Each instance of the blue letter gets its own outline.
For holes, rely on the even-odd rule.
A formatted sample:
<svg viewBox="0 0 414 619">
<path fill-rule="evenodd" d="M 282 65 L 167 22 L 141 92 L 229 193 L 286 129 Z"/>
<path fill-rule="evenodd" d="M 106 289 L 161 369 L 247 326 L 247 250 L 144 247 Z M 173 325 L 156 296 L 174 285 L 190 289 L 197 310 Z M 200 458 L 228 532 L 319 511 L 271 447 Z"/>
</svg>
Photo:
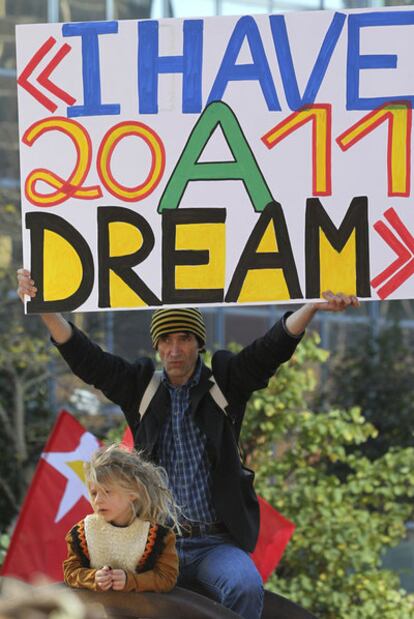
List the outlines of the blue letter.
<svg viewBox="0 0 414 619">
<path fill-rule="evenodd" d="M 203 20 L 185 20 L 183 26 L 183 56 L 159 56 L 158 35 L 158 21 L 138 21 L 138 76 L 139 112 L 144 114 L 158 113 L 158 73 L 183 73 L 182 113 L 200 113 L 202 104 L 201 99 L 202 95 L 201 80 L 202 72 Z"/>
<path fill-rule="evenodd" d="M 120 113 L 120 104 L 115 104 L 105 105 L 101 103 L 100 73 L 98 35 L 103 34 L 118 33 L 118 23 L 114 21 L 110 22 L 86 22 L 74 24 L 65 24 L 61 27 L 63 36 L 82 36 L 82 61 L 84 105 L 72 106 L 67 108 L 68 117 L 107 115 L 116 115 Z"/>
<path fill-rule="evenodd" d="M 244 16 L 237 23 L 231 37 L 226 50 L 219 70 L 208 99 L 208 103 L 217 100 L 221 100 L 225 90 L 229 81 L 236 81 L 259 80 L 269 110 L 276 111 L 281 110 L 263 45 L 257 25 L 253 18 L 249 16 Z M 245 38 L 247 38 L 251 54 L 253 59 L 253 63 L 247 64 L 236 64 L 237 58 Z"/>
<path fill-rule="evenodd" d="M 360 29 L 364 27 L 410 25 L 414 25 L 414 11 L 395 11 L 383 12 L 363 13 L 350 15 L 348 19 L 348 44 L 347 79 L 347 110 L 369 110 L 377 108 L 387 102 L 402 100 L 414 103 L 414 95 L 408 95 L 360 98 L 359 93 L 359 74 L 361 69 L 395 69 L 397 65 L 397 55 L 360 55 Z M 378 33 L 378 40 L 381 40 L 381 33 Z"/>
<path fill-rule="evenodd" d="M 281 15 L 273 15 L 269 17 L 274 45 L 276 51 L 287 102 L 291 110 L 297 110 L 305 105 L 313 104 L 319 90 L 343 27 L 345 20 L 345 14 L 335 13 L 324 40 L 304 92 L 303 97 L 300 96 L 285 22 L 285 17 Z"/>
</svg>

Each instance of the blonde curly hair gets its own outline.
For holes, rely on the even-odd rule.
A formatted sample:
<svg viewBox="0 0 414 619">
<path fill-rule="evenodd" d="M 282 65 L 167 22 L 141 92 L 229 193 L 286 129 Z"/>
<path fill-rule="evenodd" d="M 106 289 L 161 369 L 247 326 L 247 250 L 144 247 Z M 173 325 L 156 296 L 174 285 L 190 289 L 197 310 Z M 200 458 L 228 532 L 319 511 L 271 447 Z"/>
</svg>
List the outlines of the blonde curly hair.
<svg viewBox="0 0 414 619">
<path fill-rule="evenodd" d="M 108 484 L 115 485 L 119 488 L 134 496 L 131 506 L 132 516 L 131 521 L 136 517 L 179 530 L 178 522 L 180 511 L 168 486 L 168 477 L 165 469 L 145 459 L 142 452 L 131 450 L 120 444 L 114 443 L 102 447 L 93 454 L 90 461 L 84 463 L 86 485 L 89 491 L 91 484 L 99 487 L 103 487 Z"/>
</svg>

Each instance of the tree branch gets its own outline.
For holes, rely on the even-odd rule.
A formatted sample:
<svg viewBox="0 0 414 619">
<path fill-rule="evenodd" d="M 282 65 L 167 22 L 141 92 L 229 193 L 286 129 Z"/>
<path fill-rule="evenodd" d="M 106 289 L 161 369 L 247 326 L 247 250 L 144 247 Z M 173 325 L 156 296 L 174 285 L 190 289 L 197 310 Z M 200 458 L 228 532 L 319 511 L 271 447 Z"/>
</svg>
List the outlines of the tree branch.
<svg viewBox="0 0 414 619">
<path fill-rule="evenodd" d="M 0 478 L 0 487 L 4 489 L 5 494 L 13 508 L 17 509 L 18 510 L 20 506 L 19 505 L 16 497 L 12 491 L 8 483 L 1 477 Z"/>
<path fill-rule="evenodd" d="M 46 371 L 42 373 L 42 374 L 32 378 L 25 381 L 23 388 L 24 392 L 25 392 L 30 388 L 39 383 L 50 378 L 51 374 L 51 372 L 50 371 Z"/>
<path fill-rule="evenodd" d="M 14 441 L 15 440 L 13 428 L 12 424 L 2 404 L 0 402 L 0 418 L 3 422 L 5 431 L 9 438 L 10 438 Z"/>
</svg>

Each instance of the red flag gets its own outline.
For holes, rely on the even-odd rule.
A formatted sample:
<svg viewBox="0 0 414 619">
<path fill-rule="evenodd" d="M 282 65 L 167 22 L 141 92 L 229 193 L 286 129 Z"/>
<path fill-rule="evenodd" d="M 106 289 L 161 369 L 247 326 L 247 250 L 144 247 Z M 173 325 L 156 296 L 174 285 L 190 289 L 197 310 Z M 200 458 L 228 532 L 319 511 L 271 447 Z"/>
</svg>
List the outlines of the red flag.
<svg viewBox="0 0 414 619">
<path fill-rule="evenodd" d="M 261 497 L 258 497 L 260 509 L 260 527 L 258 540 L 254 551 L 251 556 L 264 582 L 268 581 L 267 580 L 278 564 L 291 537 L 295 529 L 295 524 L 283 516 Z M 121 442 L 131 450 L 134 443 L 132 433 L 127 425 Z"/>
<path fill-rule="evenodd" d="M 121 445 L 122 444 L 130 450 L 132 450 L 134 446 L 134 441 L 132 433 L 130 428 L 127 424 L 121 441 Z"/>
<path fill-rule="evenodd" d="M 4 576 L 14 577 L 29 582 L 34 582 L 40 575 L 52 581 L 63 581 L 62 562 L 66 556 L 66 544 L 64 538 L 69 529 L 79 520 L 92 511 L 84 481 L 83 464 L 99 446 L 99 441 L 80 424 L 75 418 L 65 411 L 61 411 L 53 428 L 40 459 L 19 515 L 1 573 Z"/>
<path fill-rule="evenodd" d="M 295 529 L 295 524 L 283 516 L 274 508 L 262 498 L 258 496 L 260 509 L 260 527 L 258 540 L 254 551 L 251 556 L 265 583 L 277 566 L 292 535 Z"/>
</svg>

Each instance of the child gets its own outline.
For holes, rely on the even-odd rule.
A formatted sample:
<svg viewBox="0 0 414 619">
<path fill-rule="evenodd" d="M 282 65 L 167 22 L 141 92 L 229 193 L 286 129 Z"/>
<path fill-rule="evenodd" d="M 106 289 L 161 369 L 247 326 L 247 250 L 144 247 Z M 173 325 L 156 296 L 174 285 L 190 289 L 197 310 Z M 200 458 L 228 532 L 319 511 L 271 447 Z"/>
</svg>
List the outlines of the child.
<svg viewBox="0 0 414 619">
<path fill-rule="evenodd" d="M 175 545 L 175 535 L 166 523 L 177 523 L 176 509 L 167 485 L 166 474 L 164 470 L 144 460 L 137 451 L 130 452 L 121 446 L 101 447 L 93 456 L 90 462 L 85 464 L 86 480 L 94 513 L 87 516 L 70 530 L 65 539 L 68 546 L 68 555 L 63 564 L 65 583 L 72 587 L 104 591 L 111 589 L 121 591 L 149 591 L 164 592 L 169 591 L 175 586 L 178 574 L 178 561 Z"/>
</svg>

